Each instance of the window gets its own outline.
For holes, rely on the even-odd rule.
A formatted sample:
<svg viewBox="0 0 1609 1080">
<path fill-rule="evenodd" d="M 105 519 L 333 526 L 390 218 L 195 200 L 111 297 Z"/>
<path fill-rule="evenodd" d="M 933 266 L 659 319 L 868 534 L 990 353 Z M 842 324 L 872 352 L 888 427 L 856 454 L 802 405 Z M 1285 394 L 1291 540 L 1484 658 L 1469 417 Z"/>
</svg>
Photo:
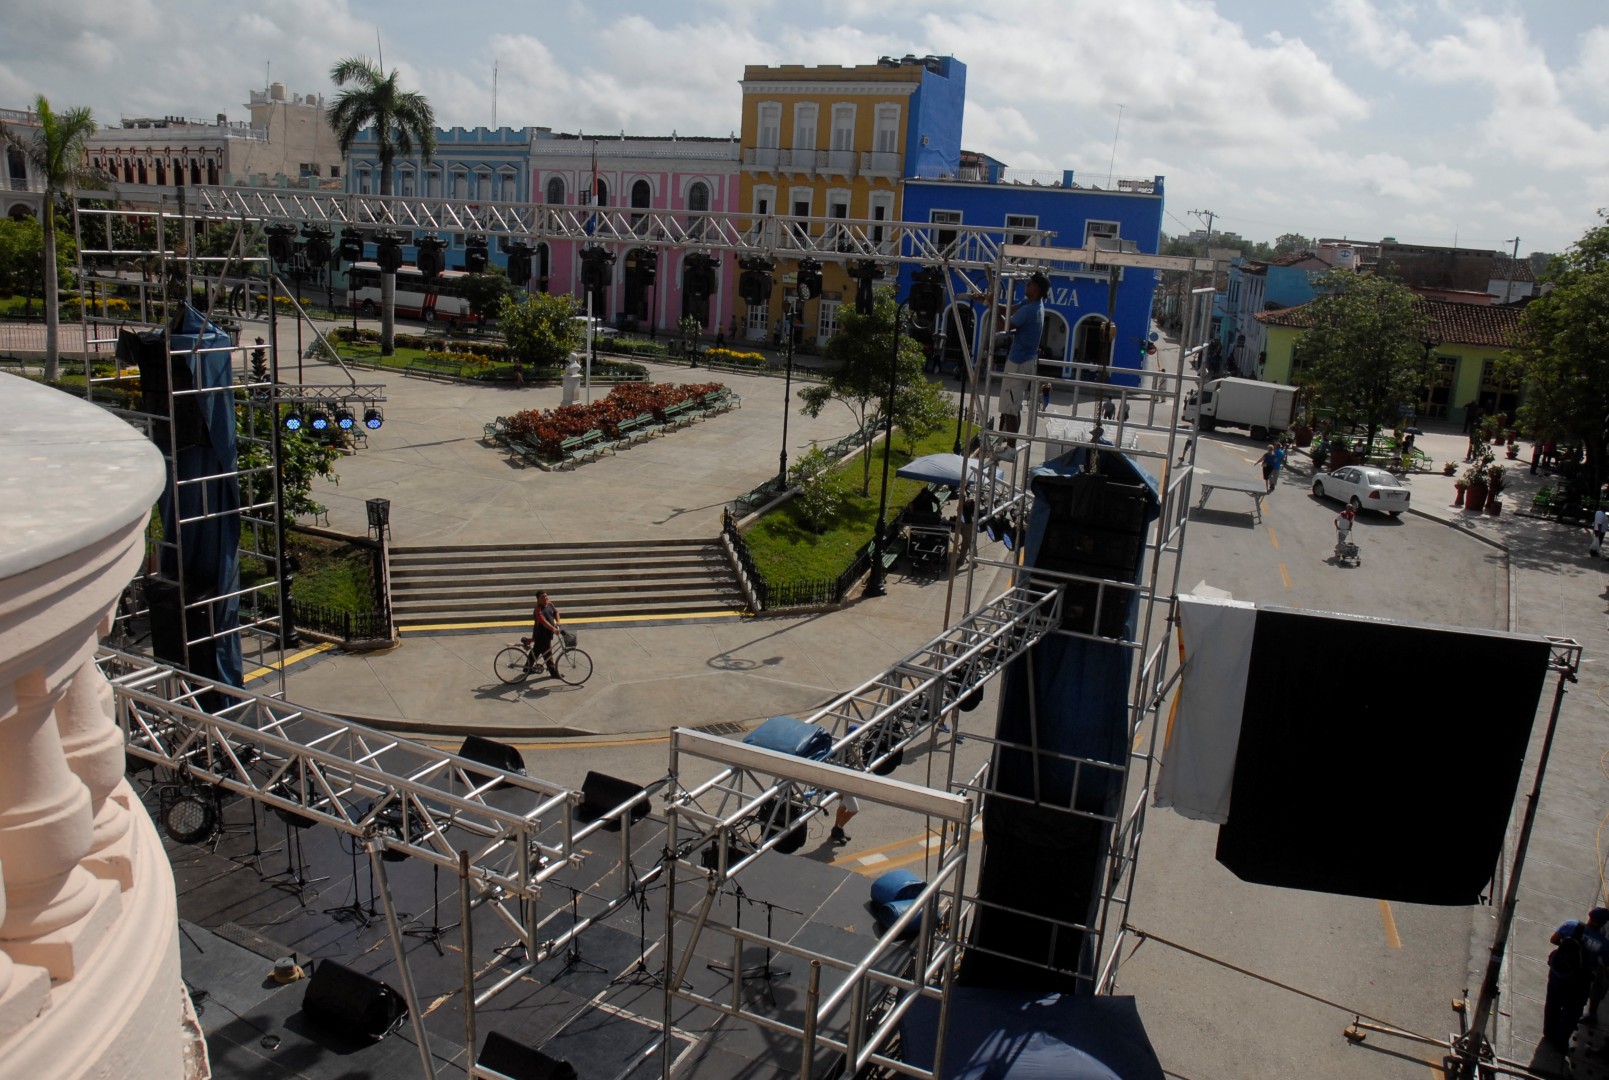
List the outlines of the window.
<svg viewBox="0 0 1609 1080">
<path fill-rule="evenodd" d="M 810 189 L 794 189 L 791 193 L 792 206 L 791 211 L 792 216 L 796 218 L 808 218 L 812 211 L 812 199 Z M 807 221 L 797 221 L 790 223 L 790 230 L 796 238 L 802 243 L 809 237 L 809 225 Z"/>
<path fill-rule="evenodd" d="M 410 169 L 406 170 L 402 170 L 400 174 L 400 182 L 398 186 L 398 194 L 410 197 L 415 195 L 415 173 Z"/>
<path fill-rule="evenodd" d="M 768 322 L 769 308 L 767 304 L 756 304 L 747 306 L 745 325 L 749 339 L 759 339 L 764 337 Z"/>
<path fill-rule="evenodd" d="M 562 205 L 565 201 L 565 184 L 563 179 L 557 175 L 549 178 L 546 185 L 546 203 L 554 205 Z"/>
<path fill-rule="evenodd" d="M 827 193 L 827 216 L 831 219 L 848 219 L 849 213 L 850 193 L 846 190 L 832 190 Z M 825 237 L 836 244 L 842 249 L 847 247 L 845 227 L 829 224 Z"/>
<path fill-rule="evenodd" d="M 887 104 L 876 107 L 875 150 L 880 153 L 898 153 L 898 133 L 900 110 L 898 105 Z"/>
<path fill-rule="evenodd" d="M 651 207 L 651 186 L 645 179 L 639 179 L 632 184 L 630 202 L 631 207 L 635 209 L 643 209 Z"/>
<path fill-rule="evenodd" d="M 708 185 L 701 181 L 697 181 L 689 186 L 687 193 L 687 210 L 700 213 L 708 212 L 710 204 L 710 190 Z M 702 238 L 707 223 L 701 218 L 694 219 L 690 218 L 688 224 L 689 235 L 694 238 Z"/>
<path fill-rule="evenodd" d="M 813 103 L 803 103 L 795 105 L 792 145 L 796 150 L 814 150 L 816 145 L 818 106 Z"/>
<path fill-rule="evenodd" d="M 490 172 L 480 171 L 475 174 L 475 190 L 470 197 L 478 201 L 489 201 L 491 197 L 491 190 L 492 178 Z"/>
<path fill-rule="evenodd" d="M 777 103 L 762 103 L 758 110 L 758 139 L 757 146 L 761 148 L 775 148 L 779 147 L 781 109 L 781 105 Z"/>
<path fill-rule="evenodd" d="M 836 151 L 848 151 L 854 149 L 855 106 L 851 104 L 838 104 L 833 106 L 832 149 Z"/>
<path fill-rule="evenodd" d="M 870 196 L 870 215 L 873 221 L 880 222 L 890 220 L 892 216 L 893 195 L 889 193 L 875 193 Z M 871 227 L 870 238 L 874 244 L 881 245 L 885 243 L 885 228 L 879 224 Z"/>
<path fill-rule="evenodd" d="M 1088 247 L 1095 238 L 1109 239 L 1115 239 L 1119 237 L 1119 222 L 1088 220 L 1085 225 L 1084 246 Z"/>
<path fill-rule="evenodd" d="M 770 214 L 775 203 L 776 194 L 774 186 L 756 186 L 753 190 L 753 213 L 758 216 L 765 216 Z"/>
<path fill-rule="evenodd" d="M 339 178 L 341 173 L 340 174 L 341 167 L 338 165 L 331 165 L 329 169 L 329 176 L 332 178 Z"/>
<path fill-rule="evenodd" d="M 595 201 L 598 206 L 609 206 L 609 192 L 607 183 L 600 178 L 595 178 L 593 182 L 594 186 Z"/>
<path fill-rule="evenodd" d="M 930 215 L 930 224 L 962 224 L 962 212 L 949 210 L 931 210 Z M 939 247 L 946 250 L 952 249 L 958 239 L 958 233 L 954 230 L 937 229 L 932 231 L 933 242 Z"/>
<path fill-rule="evenodd" d="M 460 198 L 467 194 L 467 175 L 461 171 L 456 171 L 452 173 L 449 197 Z"/>
<path fill-rule="evenodd" d="M 819 311 L 818 318 L 818 342 L 823 343 L 829 340 L 838 332 L 838 315 L 841 301 L 823 299 L 818 302 Z"/>
<path fill-rule="evenodd" d="M 1038 229 L 1038 220 L 1036 215 L 1007 214 L 1005 218 L 1005 226 L 1007 230 L 1018 229 Z M 1030 243 L 1032 238 L 1027 234 L 1013 232 L 1008 235 L 1008 243 L 1023 245 Z"/>
</svg>

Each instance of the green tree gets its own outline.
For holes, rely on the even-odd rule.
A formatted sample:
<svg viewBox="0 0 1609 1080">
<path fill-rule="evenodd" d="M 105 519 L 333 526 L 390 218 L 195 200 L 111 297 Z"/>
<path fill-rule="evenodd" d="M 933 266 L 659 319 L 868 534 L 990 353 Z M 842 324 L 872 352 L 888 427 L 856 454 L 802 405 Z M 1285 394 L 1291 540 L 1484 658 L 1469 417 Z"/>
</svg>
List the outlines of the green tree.
<svg viewBox="0 0 1609 1080">
<path fill-rule="evenodd" d="M 300 431 L 282 431 L 280 445 L 280 483 L 284 514 L 280 527 L 287 530 L 298 516 L 324 513 L 327 508 L 311 496 L 314 479 L 323 478 L 339 483 L 335 465 L 342 455 L 340 448 Z M 262 426 L 279 418 L 261 411 L 258 417 L 258 438 L 241 438 L 237 464 L 241 473 L 242 499 L 250 505 L 273 498 L 270 480 L 270 450 L 267 440 L 260 435 Z M 237 405 L 237 428 L 243 437 L 246 433 L 246 410 L 257 406 Z"/>
<path fill-rule="evenodd" d="M 1273 251 L 1278 255 L 1291 254 L 1312 250 L 1313 246 L 1312 240 L 1300 234 L 1288 233 L 1278 236 L 1274 242 Z"/>
<path fill-rule="evenodd" d="M 401 90 L 396 68 L 388 75 L 366 57 L 348 57 L 337 62 L 331 69 L 331 79 L 338 87 L 353 85 L 337 94 L 327 116 L 343 154 L 348 154 L 363 128 L 372 127 L 380 166 L 379 194 L 386 197 L 393 193 L 393 166 L 396 155 L 412 156 L 416 145 L 424 162 L 429 163 L 435 147 L 435 120 L 433 110 L 426 98 L 416 91 Z M 394 355 L 395 309 L 395 273 L 383 273 L 382 278 L 382 308 L 381 353 L 386 356 Z"/>
<path fill-rule="evenodd" d="M 820 448 L 814 447 L 799 457 L 788 470 L 789 483 L 796 491 L 792 502 L 796 511 L 808 527 L 817 532 L 822 532 L 842 504 L 842 495 L 832 480 L 832 461 Z"/>
<path fill-rule="evenodd" d="M 864 441 L 862 495 L 869 495 L 871 472 L 870 446 L 889 405 L 890 366 L 894 356 L 894 332 L 897 307 L 892 289 L 883 288 L 876 291 L 872 313 L 862 315 L 848 308 L 841 309 L 839 328 L 826 347 L 826 355 L 839 363 L 826 382 L 799 390 L 803 413 L 815 418 L 832 400 L 842 403 L 857 421 Z M 903 425 L 905 420 L 922 423 L 922 396 L 909 390 L 918 383 L 927 384 L 923 371 L 923 356 L 920 346 L 908 333 L 901 331 L 895 378 L 894 421 Z"/>
<path fill-rule="evenodd" d="M 1416 401 L 1431 373 L 1432 362 L 1424 344 L 1426 317 L 1409 289 L 1384 277 L 1334 270 L 1315 281 L 1318 298 L 1309 304 L 1312 326 L 1295 345 L 1294 358 L 1302 382 L 1310 388 L 1320 403 L 1335 410 L 1342 423 L 1361 423 L 1367 426 L 1369 447 L 1382 426 L 1399 418 L 1399 405 Z"/>
<path fill-rule="evenodd" d="M 511 291 L 508 279 L 502 273 L 490 271 L 472 273 L 461 279 L 458 286 L 473 315 L 483 320 L 498 313 L 502 301 Z"/>
<path fill-rule="evenodd" d="M 581 346 L 584 334 L 583 326 L 576 319 L 578 308 L 573 298 L 567 295 L 537 293 L 526 297 L 504 296 L 499 309 L 499 326 L 507 344 L 520 359 L 540 367 L 562 365 L 571 353 Z"/>
<path fill-rule="evenodd" d="M 1578 442 L 1585 448 L 1587 472 L 1595 492 L 1609 474 L 1609 431 L 1605 431 L 1609 413 L 1609 224 L 1600 224 L 1588 230 L 1569 250 L 1549 264 L 1550 291 L 1528 303 L 1520 320 L 1519 339 L 1502 364 L 1503 373 L 1523 378 L 1526 393 L 1518 415 L 1526 430 L 1539 438 L 1551 437 L 1561 442 Z M 1602 209 L 1599 218 L 1609 217 Z"/>
<path fill-rule="evenodd" d="M 43 229 L 37 218 L 27 217 L 20 219 L 0 219 L 0 294 L 23 295 L 27 302 L 27 311 L 31 313 L 35 296 L 43 297 L 44 239 Z M 71 237 L 58 231 L 56 241 L 58 269 L 57 282 L 58 289 L 71 288 L 73 278 L 66 265 L 76 260 L 77 249 Z"/>
<path fill-rule="evenodd" d="M 97 130 L 89 107 L 74 107 L 57 114 L 44 95 L 39 95 L 32 106 L 37 127 L 16 130 L 0 123 L 0 141 L 17 147 L 28 160 L 33 170 L 45 182 L 45 197 L 43 201 L 43 270 L 46 332 L 44 376 L 48 383 L 59 380 L 59 281 L 56 220 L 56 199 L 73 187 L 103 187 L 102 179 L 83 165 L 88 138 Z"/>
</svg>

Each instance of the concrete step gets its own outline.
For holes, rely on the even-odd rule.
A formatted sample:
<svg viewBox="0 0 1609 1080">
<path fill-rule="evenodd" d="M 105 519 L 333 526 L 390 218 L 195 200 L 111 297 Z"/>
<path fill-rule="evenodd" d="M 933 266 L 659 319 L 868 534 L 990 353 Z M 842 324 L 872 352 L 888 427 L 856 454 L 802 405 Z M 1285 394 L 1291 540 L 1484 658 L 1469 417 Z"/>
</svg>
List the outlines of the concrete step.
<svg viewBox="0 0 1609 1080">
<path fill-rule="evenodd" d="M 433 573 L 492 573 L 537 570 L 549 574 L 608 569 L 652 572 L 711 571 L 727 564 L 718 550 L 676 556 L 632 558 L 609 555 L 591 558 L 579 553 L 562 558 L 538 559 L 513 555 L 504 557 L 476 556 L 460 560 L 434 556 L 429 560 L 392 560 L 391 567 L 393 576 L 417 576 Z"/>
<path fill-rule="evenodd" d="M 574 603 L 578 600 L 637 596 L 656 597 L 668 594 L 684 594 L 695 595 L 736 589 L 734 581 L 723 582 L 705 577 L 692 580 L 625 582 L 616 584 L 599 581 L 580 582 L 566 581 L 563 586 L 551 584 L 533 587 L 528 585 L 509 586 L 475 583 L 434 583 L 411 586 L 404 596 L 394 595 L 393 606 L 443 598 L 459 598 L 531 604 L 537 588 L 545 588 L 556 602 Z"/>
<path fill-rule="evenodd" d="M 669 617 L 685 614 L 745 610 L 745 604 L 742 597 L 735 592 L 728 596 L 705 596 L 633 603 L 628 609 L 615 602 L 595 604 L 567 603 L 561 608 L 567 620 L 647 615 Z M 490 621 L 528 623 L 531 615 L 529 604 L 502 606 L 487 604 L 443 602 L 396 608 L 394 615 L 399 625 L 434 623 Z"/>
<path fill-rule="evenodd" d="M 549 542 L 522 544 L 422 545 L 398 545 L 391 548 L 392 558 L 428 554 L 445 554 L 455 556 L 465 556 L 490 552 L 565 553 L 582 548 L 593 551 L 624 550 L 643 550 L 706 547 L 717 542 L 706 539 L 690 538 L 671 538 L 671 539 L 591 541 L 581 544 L 570 542 Z"/>
</svg>

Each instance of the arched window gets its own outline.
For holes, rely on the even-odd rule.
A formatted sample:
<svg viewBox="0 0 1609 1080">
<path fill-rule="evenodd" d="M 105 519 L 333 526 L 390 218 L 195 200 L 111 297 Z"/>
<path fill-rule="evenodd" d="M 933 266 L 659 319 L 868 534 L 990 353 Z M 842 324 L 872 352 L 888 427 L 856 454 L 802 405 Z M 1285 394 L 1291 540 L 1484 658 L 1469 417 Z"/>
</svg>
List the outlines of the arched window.
<svg viewBox="0 0 1609 1080">
<path fill-rule="evenodd" d="M 558 205 L 565 203 L 565 182 L 560 176 L 552 176 L 548 181 L 546 187 L 546 203 Z"/>
<path fill-rule="evenodd" d="M 687 194 L 687 210 L 697 212 L 707 212 L 710 207 L 710 190 L 708 185 L 701 181 L 697 181 L 689 186 Z M 705 226 L 705 220 L 701 218 L 696 219 L 690 218 L 688 222 L 688 234 L 695 238 L 702 237 Z"/>
<path fill-rule="evenodd" d="M 199 159 L 192 159 L 191 164 L 191 184 L 199 187 L 202 183 L 201 164 Z"/>
<path fill-rule="evenodd" d="M 607 183 L 600 178 L 594 180 L 595 199 L 596 205 L 603 207 L 609 205 L 609 195 Z"/>
<path fill-rule="evenodd" d="M 25 156 L 17 146 L 10 146 L 7 151 L 7 168 L 13 190 L 22 190 L 26 189 L 27 173 L 27 164 Z"/>
<path fill-rule="evenodd" d="M 630 202 L 631 208 L 638 209 L 649 208 L 651 204 L 651 187 L 645 179 L 639 179 L 632 184 Z"/>
</svg>

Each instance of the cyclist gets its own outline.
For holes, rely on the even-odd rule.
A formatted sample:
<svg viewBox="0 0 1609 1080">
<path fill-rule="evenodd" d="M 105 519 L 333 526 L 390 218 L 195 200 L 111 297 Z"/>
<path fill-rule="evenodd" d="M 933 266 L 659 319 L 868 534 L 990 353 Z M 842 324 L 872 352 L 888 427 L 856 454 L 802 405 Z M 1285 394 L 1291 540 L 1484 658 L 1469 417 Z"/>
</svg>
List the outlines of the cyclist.
<svg viewBox="0 0 1609 1080">
<path fill-rule="evenodd" d="M 533 665 L 538 654 L 543 658 L 548 674 L 556 678 L 558 673 L 552 653 L 553 640 L 561 625 L 562 620 L 555 606 L 550 600 L 547 591 L 538 591 L 534 612 L 530 657 Z"/>
</svg>

